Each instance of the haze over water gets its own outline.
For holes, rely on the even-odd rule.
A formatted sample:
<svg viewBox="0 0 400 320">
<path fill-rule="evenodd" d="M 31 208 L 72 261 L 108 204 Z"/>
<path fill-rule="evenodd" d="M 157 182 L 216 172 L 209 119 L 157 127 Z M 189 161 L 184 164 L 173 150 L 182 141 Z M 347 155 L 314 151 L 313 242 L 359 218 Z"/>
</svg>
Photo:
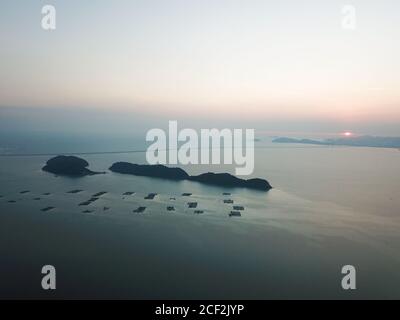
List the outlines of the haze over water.
<svg viewBox="0 0 400 320">
<path fill-rule="evenodd" d="M 120 175 L 115 173 L 76 179 L 57 177 L 40 170 L 49 156 L 0 157 L 1 197 L 0 204 L 4 228 L 26 229 L 23 237 L 15 236 L 4 250 L 10 262 L 2 266 L 6 271 L 15 260 L 9 252 L 17 252 L 29 242 L 35 255 L 25 262 L 27 274 L 34 271 L 35 264 L 46 258 L 56 260 L 65 273 L 74 279 L 60 291 L 59 296 L 151 298 L 159 297 L 184 298 L 300 298 L 340 298 L 357 297 L 378 298 L 399 297 L 399 279 L 396 270 L 400 263 L 399 211 L 400 205 L 398 194 L 400 184 L 397 173 L 400 153 L 395 149 L 339 147 L 279 146 L 265 138 L 256 145 L 256 165 L 254 176 L 268 179 L 274 188 L 268 192 L 212 187 L 192 182 L 172 182 L 160 179 Z M 115 161 L 145 163 L 145 153 L 84 155 L 92 170 L 104 171 Z M 340 287 L 341 267 L 346 264 L 357 264 L 359 281 L 364 285 L 349 297 Z M 235 203 L 245 206 L 244 214 L 236 220 L 228 217 L 230 206 L 223 203 L 223 192 L 231 192 Z M 209 171 L 220 172 L 233 172 L 233 166 L 182 166 L 189 174 L 196 174 Z M 90 207 L 93 213 L 81 213 L 85 209 L 77 205 L 98 191 L 109 192 Z M 199 208 L 205 210 L 204 215 L 194 215 L 186 206 L 188 200 L 199 202 Z M 69 268 L 72 261 L 95 273 L 87 280 L 80 271 Z M 141 205 L 147 206 L 145 215 L 135 215 L 131 211 Z M 72 294 L 72 286 L 87 285 L 87 291 Z M 59 229 L 61 236 L 50 242 L 45 237 Z M 153 201 L 144 200 L 144 196 L 153 191 L 160 195 Z M 174 196 L 176 211 L 172 213 L 165 211 Z M 47 205 L 56 207 L 49 214 L 39 210 Z M 72 239 L 83 251 L 76 251 L 66 239 Z M 115 271 L 131 279 L 126 281 L 110 274 Z M 183 192 L 194 193 L 190 200 L 180 197 Z M 122 194 L 133 190 L 137 193 L 127 199 Z M 82 193 L 72 195 L 65 192 L 81 188 Z M 22 217 L 19 222 L 11 222 L 9 215 Z M 25 294 L 39 295 L 31 287 Z M 171 282 L 184 283 L 189 285 L 174 287 Z M 103 146 L 103 150 L 112 149 L 115 145 Z M 91 262 L 83 258 L 82 253 L 90 256 Z M 148 291 L 148 286 L 157 286 L 156 290 Z M 309 287 L 310 282 L 317 281 L 318 285 Z M 51 192 L 50 197 L 41 196 L 45 192 Z M 111 207 L 109 211 L 103 212 L 103 206 Z M 31 190 L 28 194 L 19 194 L 23 190 Z M 42 201 L 32 201 L 38 195 Z M 12 198 L 18 203 L 7 203 Z M 182 271 L 189 275 L 182 278 Z M 86 282 L 95 280 L 95 285 Z M 79 150 L 79 142 L 74 145 Z"/>
</svg>

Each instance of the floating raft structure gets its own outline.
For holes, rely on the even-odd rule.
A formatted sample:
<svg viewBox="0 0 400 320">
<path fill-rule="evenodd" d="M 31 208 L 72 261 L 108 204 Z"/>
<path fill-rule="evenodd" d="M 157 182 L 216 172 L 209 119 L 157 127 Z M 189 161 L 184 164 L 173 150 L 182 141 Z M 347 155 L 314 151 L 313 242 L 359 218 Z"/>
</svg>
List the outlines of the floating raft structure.
<svg viewBox="0 0 400 320">
<path fill-rule="evenodd" d="M 79 204 L 79 206 L 87 206 L 96 201 L 100 198 L 98 197 L 94 197 L 90 198 L 90 199 Z"/>
<path fill-rule="evenodd" d="M 92 197 L 95 198 L 102 197 L 100 196 L 104 195 L 108 193 L 104 191 L 100 191 L 102 192 L 99 192 L 93 195 Z"/>
<path fill-rule="evenodd" d="M 238 211 L 231 211 L 229 214 L 230 217 L 241 217 L 241 213 Z"/>
<path fill-rule="evenodd" d="M 83 192 L 83 190 L 77 189 L 73 190 L 66 192 L 70 194 L 74 194 L 78 193 Z"/>
<path fill-rule="evenodd" d="M 157 197 L 157 193 L 150 193 L 143 199 L 149 200 L 153 200 L 155 197 L 156 195 Z"/>
<path fill-rule="evenodd" d="M 196 202 L 189 202 L 187 203 L 189 208 L 197 208 L 198 203 Z"/>
</svg>

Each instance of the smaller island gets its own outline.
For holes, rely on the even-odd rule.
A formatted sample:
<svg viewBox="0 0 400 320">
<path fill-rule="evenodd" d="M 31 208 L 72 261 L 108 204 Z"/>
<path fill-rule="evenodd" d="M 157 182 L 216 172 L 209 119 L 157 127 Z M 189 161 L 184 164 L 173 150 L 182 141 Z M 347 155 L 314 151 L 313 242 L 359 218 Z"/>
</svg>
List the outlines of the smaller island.
<svg viewBox="0 0 400 320">
<path fill-rule="evenodd" d="M 261 190 L 266 191 L 270 190 L 272 188 L 268 181 L 261 179 L 257 178 L 245 180 L 246 179 L 241 179 L 227 173 L 215 173 L 210 172 L 195 176 L 190 176 L 188 180 L 199 182 L 206 184 L 227 187 L 240 187 L 244 188 Z"/>
<path fill-rule="evenodd" d="M 89 164 L 86 160 L 73 156 L 64 156 L 60 155 L 48 160 L 46 164 L 42 169 L 44 171 L 58 175 L 61 175 L 75 177 L 81 177 L 89 175 L 102 174 L 105 172 L 95 172 L 88 169 Z"/>
</svg>

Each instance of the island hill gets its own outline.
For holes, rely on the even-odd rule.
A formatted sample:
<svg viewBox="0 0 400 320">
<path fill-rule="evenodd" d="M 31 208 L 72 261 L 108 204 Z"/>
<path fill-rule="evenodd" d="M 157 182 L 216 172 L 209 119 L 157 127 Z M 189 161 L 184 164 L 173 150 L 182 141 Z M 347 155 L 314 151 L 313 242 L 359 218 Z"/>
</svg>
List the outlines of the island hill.
<svg viewBox="0 0 400 320">
<path fill-rule="evenodd" d="M 57 175 L 61 175 L 75 177 L 81 177 L 89 175 L 104 174 L 104 172 L 95 172 L 88 169 L 89 164 L 86 160 L 73 156 L 64 156 L 60 155 L 62 156 L 57 156 L 47 161 L 45 166 L 41 170 L 52 173 Z"/>
<path fill-rule="evenodd" d="M 116 162 L 109 169 L 110 171 L 123 174 L 130 174 L 140 176 L 144 176 L 153 177 L 176 180 L 189 180 L 211 185 L 226 187 L 239 187 L 267 191 L 272 188 L 268 181 L 266 180 L 256 178 L 247 180 L 241 179 L 227 173 L 206 173 L 195 176 L 189 176 L 182 168 L 172 168 L 162 165 L 142 165 L 123 162 Z"/>
<path fill-rule="evenodd" d="M 112 165 L 109 170 L 117 173 L 159 178 L 178 181 L 183 180 L 195 181 L 200 183 L 225 187 L 236 187 L 253 189 L 267 191 L 272 188 L 267 180 L 255 178 L 246 180 L 238 178 L 227 173 L 206 173 L 195 176 L 190 176 L 182 168 L 172 168 L 162 165 L 142 165 L 125 162 L 117 162 Z M 88 169 L 89 164 L 86 160 L 73 156 L 57 156 L 47 161 L 42 170 L 53 174 L 74 177 L 80 177 L 104 173 L 105 172 L 95 172 Z"/>
</svg>

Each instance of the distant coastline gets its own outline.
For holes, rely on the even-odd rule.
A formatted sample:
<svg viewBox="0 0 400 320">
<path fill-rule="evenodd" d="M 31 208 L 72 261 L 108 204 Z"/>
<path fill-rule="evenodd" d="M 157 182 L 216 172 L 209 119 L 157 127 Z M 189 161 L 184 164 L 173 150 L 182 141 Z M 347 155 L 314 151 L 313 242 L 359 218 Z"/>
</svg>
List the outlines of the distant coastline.
<svg viewBox="0 0 400 320">
<path fill-rule="evenodd" d="M 344 146 L 367 147 L 390 148 L 400 148 L 400 137 L 388 137 L 366 136 L 358 136 L 356 137 L 348 137 L 332 139 L 317 140 L 311 139 L 303 139 L 283 137 L 279 137 L 272 140 L 273 143 L 284 143 L 307 144 L 329 146 Z"/>
</svg>

